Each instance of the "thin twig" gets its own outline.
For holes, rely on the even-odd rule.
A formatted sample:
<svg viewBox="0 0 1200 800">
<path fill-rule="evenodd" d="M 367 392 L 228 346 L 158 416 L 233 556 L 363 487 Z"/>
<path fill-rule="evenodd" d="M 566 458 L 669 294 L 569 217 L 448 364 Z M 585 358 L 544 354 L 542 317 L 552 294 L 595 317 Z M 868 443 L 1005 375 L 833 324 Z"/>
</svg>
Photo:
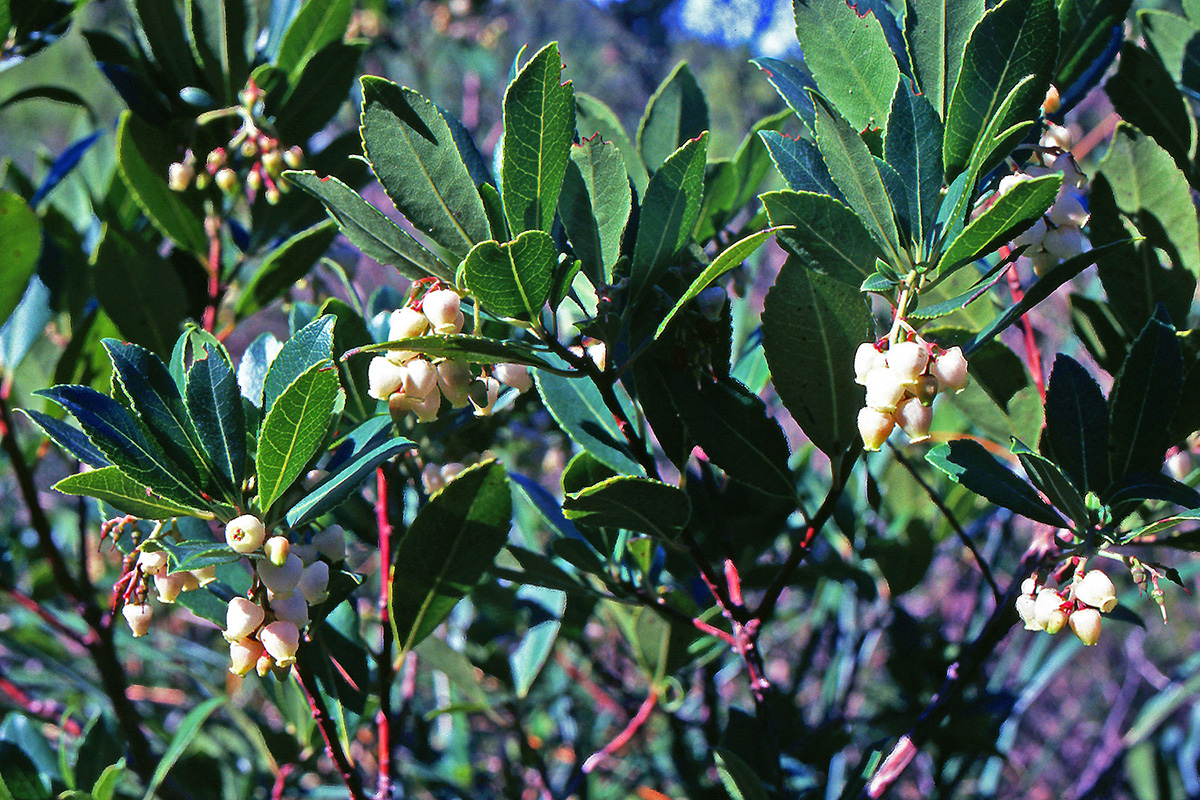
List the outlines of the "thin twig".
<svg viewBox="0 0 1200 800">
<path fill-rule="evenodd" d="M 377 492 L 375 507 L 380 565 L 379 614 L 383 621 L 380 652 L 377 661 L 378 685 L 380 708 L 376 715 L 378 775 L 377 779 L 376 800 L 386 800 L 391 795 L 391 690 L 395 675 L 392 659 L 393 635 L 387 623 L 390 601 L 393 527 L 391 523 L 388 506 L 389 498 L 389 480 L 384 464 L 376 468 L 376 482 Z"/>
<path fill-rule="evenodd" d="M 326 751 L 334 763 L 344 784 L 353 800 L 368 800 L 362 788 L 361 779 L 342 748 L 335 729 L 314 678 L 302 665 L 303 660 L 298 660 L 292 669 L 309 703 L 313 718 L 326 744 Z M 302 647 L 312 646 L 305 642 Z"/>
<path fill-rule="evenodd" d="M 638 710 L 623 730 L 600 750 L 588 757 L 581 766 L 584 773 L 589 773 L 627 744 L 648 719 L 658 701 L 658 690 L 653 686 Z"/>
<path fill-rule="evenodd" d="M 51 700 L 35 699 L 16 684 L 0 675 L 0 693 L 8 700 L 28 714 L 55 724 L 61 724 L 64 731 L 70 735 L 77 737 L 82 734 L 82 728 L 78 722 L 69 716 L 64 717 L 65 709 L 62 705 Z"/>
</svg>

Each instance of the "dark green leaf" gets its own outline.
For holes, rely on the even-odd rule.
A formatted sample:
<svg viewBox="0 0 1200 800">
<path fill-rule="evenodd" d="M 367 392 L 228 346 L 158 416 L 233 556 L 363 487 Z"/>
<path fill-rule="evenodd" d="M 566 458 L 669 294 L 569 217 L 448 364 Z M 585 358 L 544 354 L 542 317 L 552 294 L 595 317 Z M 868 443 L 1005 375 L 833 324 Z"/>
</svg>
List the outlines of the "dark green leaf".
<svg viewBox="0 0 1200 800">
<path fill-rule="evenodd" d="M 620 255 L 621 240 L 631 209 L 632 202 L 630 185 L 622 157 L 616 145 L 601 140 L 598 134 L 572 147 L 559 202 L 559 213 L 571 242 L 572 250 L 583 263 L 584 272 L 594 284 L 612 283 L 612 269 Z"/>
<path fill-rule="evenodd" d="M 81 431 L 62 421 L 41 412 L 30 409 L 19 410 L 38 426 L 45 434 L 68 454 L 94 469 L 109 466 L 110 462 Z"/>
<path fill-rule="evenodd" d="M 557 261 L 557 249 L 549 234 L 541 230 L 527 230 L 511 242 L 501 244 L 494 241 L 484 241 L 474 247 L 467 256 L 462 266 L 466 285 L 487 310 L 499 316 L 537 321 L 550 293 L 553 272 Z"/>
<path fill-rule="evenodd" d="M 581 139 L 589 138 L 598 133 L 603 141 L 615 144 L 620 152 L 635 192 L 643 197 L 649 181 L 649 176 L 638 151 L 624 129 L 615 113 L 601 101 L 582 92 L 575 94 L 576 106 L 576 123 L 578 134 Z"/>
<path fill-rule="evenodd" d="M 200 254 L 206 253 L 208 240 L 204 230 L 201 211 L 185 198 L 185 194 L 172 191 L 167 182 L 169 164 L 178 158 L 166 136 L 127 111 L 122 115 L 117 132 L 117 160 L 121 175 L 140 208 L 162 234 L 190 252 Z"/>
<path fill-rule="evenodd" d="M 556 44 L 551 43 L 538 52 L 520 71 L 505 92 L 502 150 L 501 184 L 504 210 L 513 234 L 536 230 L 549 233 L 567 165 L 575 126 L 573 90 L 570 83 L 560 84 L 562 62 Z"/>
<path fill-rule="evenodd" d="M 240 316 L 250 315 L 271 303 L 296 282 L 306 276 L 317 261 L 328 249 L 337 235 L 338 225 L 332 220 L 328 220 L 296 234 L 273 250 L 246 284 L 236 304 L 235 313 Z"/>
<path fill-rule="evenodd" d="M 4 800 L 49 800 L 53 796 L 34 763 L 30 759 L 17 745 L 9 741 L 0 741 L 0 797 Z"/>
<path fill-rule="evenodd" d="M 557 638 L 568 596 L 562 591 L 538 586 L 525 585 L 517 588 L 516 599 L 518 603 L 534 607 L 534 620 L 508 659 L 516 696 L 525 698 L 533 684 L 549 656 Z"/>
<path fill-rule="evenodd" d="M 937 267 L 937 277 L 943 277 L 991 252 L 1002 244 L 1010 241 L 1039 219 L 1055 201 L 1062 179 L 1060 174 L 1055 173 L 1020 182 L 999 197 L 982 213 L 970 222 L 943 252 Z"/>
<path fill-rule="evenodd" d="M 82 495 L 100 500 L 127 514 L 143 519 L 167 519 L 182 516 L 201 516 L 207 513 L 199 509 L 170 501 L 156 495 L 144 485 L 126 476 L 115 466 L 107 466 L 102 468 L 70 475 L 56 483 L 52 488 L 65 494 Z"/>
<path fill-rule="evenodd" d="M 1200 29 L 1194 24 L 1168 11 L 1144 9 L 1137 12 L 1137 19 L 1151 51 L 1155 53 L 1176 83 L 1183 83 L 1185 71 L 1194 75 L 1200 66 L 1200 50 L 1196 45 Z M 1127 7 L 1130 1 L 1124 0 Z"/>
<path fill-rule="evenodd" d="M 152 800 L 163 781 L 198 734 L 210 714 L 227 701 L 225 695 L 210 698 L 192 708 L 180 722 L 166 750 L 160 759 L 150 780 L 143 800 Z"/>
<path fill-rule="evenodd" d="M 1006 0 L 986 13 L 973 30 L 964 52 L 960 72 L 946 112 L 943 160 L 946 178 L 953 178 L 966 168 L 990 123 L 1001 132 L 1020 121 L 1037 119 L 1057 57 L 1058 24 L 1054 0 Z M 1009 93 L 1031 74 L 1035 79 L 1025 82 L 1006 111 L 1002 108 Z"/>
<path fill-rule="evenodd" d="M 120 760 L 124 750 L 121 741 L 117 721 L 108 711 L 94 717 L 88 724 L 83 733 L 76 756 L 75 771 L 75 786 L 93 787 L 101 778 L 106 769 Z"/>
<path fill-rule="evenodd" d="M 398 454 L 416 446 L 412 441 L 402 437 L 395 437 L 363 452 L 326 479 L 289 510 L 286 519 L 289 527 L 296 528 L 309 523 L 344 502 L 347 498 L 378 465 Z"/>
<path fill-rule="evenodd" d="M 869 13 L 861 17 L 843 0 L 794 0 L 796 32 L 808 67 L 823 95 L 836 105 L 857 132 L 872 128 L 886 128 L 891 99 L 900 76 L 899 68 L 878 21 Z"/>
<path fill-rule="evenodd" d="M 979 0 L 910 0 L 906 4 L 905 35 L 913 61 L 913 70 L 921 91 L 940 118 L 944 119 L 960 70 L 963 54 L 972 30 L 984 14 L 984 1 Z"/>
<path fill-rule="evenodd" d="M 563 502 L 563 512 L 568 519 L 594 527 L 611 527 L 622 528 L 652 535 L 665 540 L 673 541 L 687 524 L 691 514 L 691 506 L 686 493 L 676 487 L 648 478 L 625 476 L 614 477 L 570 495 Z"/>
<path fill-rule="evenodd" d="M 789 136 L 775 131 L 765 131 L 760 135 L 774 164 L 791 189 L 798 192 L 804 191 L 827 195 L 844 202 L 844 198 L 829 174 L 829 170 L 816 146 L 808 140 Z"/>
<path fill-rule="evenodd" d="M 882 179 L 875 164 L 875 160 L 863 139 L 837 111 L 829 108 L 822 102 L 817 102 L 817 146 L 828 168 L 832 179 L 846 199 L 847 203 L 886 253 L 894 255 L 900 246 L 899 236 L 890 202 Z"/>
<path fill-rule="evenodd" d="M 245 476 L 246 456 L 246 428 L 240 392 L 233 370 L 227 361 L 213 348 L 205 346 L 204 357 L 194 360 L 188 373 L 185 394 L 188 413 L 194 423 L 208 460 L 234 498 L 240 497 L 240 489 Z"/>
<path fill-rule="evenodd" d="M 392 604 L 389 612 L 393 631 L 400 653 L 406 653 L 430 634 L 459 602 L 480 580 L 506 541 L 511 519 L 511 493 L 503 466 L 490 459 L 461 472 L 420 511 L 397 547 L 396 566 L 392 574 Z"/>
<path fill-rule="evenodd" d="M 1105 91 L 1120 117 L 1150 136 L 1171 155 L 1177 165 L 1188 170 L 1195 134 L 1195 124 L 1185 99 L 1161 61 L 1136 45 L 1126 42 L 1122 49 L 1117 72 L 1105 85 Z"/>
<path fill-rule="evenodd" d="M 1111 50 L 1124 34 L 1123 25 L 1131 5 L 1131 0 L 1062 0 L 1057 4 L 1060 27 L 1060 52 L 1054 80 L 1055 85 L 1065 91 L 1085 77 L 1090 77 L 1093 85 L 1101 76 L 1095 73 L 1098 61 L 1107 55 L 1111 59 Z"/>
<path fill-rule="evenodd" d="M 1075 522 L 1077 529 L 1082 530 L 1089 526 L 1089 513 L 1082 494 L 1058 464 L 1035 453 L 1020 441 L 1014 438 L 1010 449 L 1018 458 L 1034 485 L 1069 519 Z"/>
<path fill-rule="evenodd" d="M 249 54 L 253 51 L 254 19 L 254 4 L 241 0 L 186 0 L 189 41 L 193 55 L 202 67 L 210 89 L 216 92 L 215 97 L 221 104 L 232 104 L 249 74 Z"/>
<path fill-rule="evenodd" d="M 762 316 L 763 347 L 779 397 L 813 444 L 832 458 L 846 451 L 857 435 L 856 419 L 863 400 L 863 389 L 855 383 L 852 365 L 857 345 L 874 339 L 872 318 L 862 295 L 857 288 L 810 270 L 798 258 L 792 257 L 786 261 L 766 299 Z"/>
<path fill-rule="evenodd" d="M 766 57 L 761 57 L 750 61 L 764 71 L 768 79 L 782 98 L 808 128 L 812 132 L 815 125 L 815 110 L 811 94 L 817 87 L 809 75 L 790 63 L 777 59 Z"/>
<path fill-rule="evenodd" d="M 363 97 L 361 129 L 364 150 L 373 170 L 395 205 L 414 225 L 460 259 L 477 243 L 488 240 L 490 234 L 483 204 L 444 119 L 435 105 L 416 92 L 377 77 L 367 76 L 362 79 Z"/>
<path fill-rule="evenodd" d="M 1112 486 L 1104 498 L 1105 502 L 1114 507 L 1127 503 L 1154 500 L 1169 502 L 1184 508 L 1200 508 L 1200 494 L 1194 488 L 1160 473 L 1141 474 L 1133 473 Z"/>
<path fill-rule="evenodd" d="M 405 276 L 413 279 L 432 275 L 446 281 L 452 281 L 452 271 L 435 255 L 418 243 L 401 228 L 343 182 L 332 176 L 320 178 L 313 171 L 300 172 L 286 172 L 285 177 L 319 199 L 339 226 L 342 233 L 367 256 L 382 264 L 393 265 Z"/>
<path fill-rule="evenodd" d="M 922 243 L 936 218 L 942 188 L 942 169 L 940 149 L 942 126 L 938 115 L 926 97 L 914 94 L 907 81 L 900 81 L 893 99 L 884 144 L 885 159 L 897 173 L 908 192 L 910 225 L 913 238 Z"/>
<path fill-rule="evenodd" d="M 927 453 L 926 459 L 954 481 L 995 504 L 1021 515 L 1057 528 L 1067 527 L 1067 523 L 1053 508 L 1046 504 L 1028 484 L 1021 480 L 977 442 L 969 439 L 960 439 L 938 445 Z"/>
<path fill-rule="evenodd" d="M 1102 493 L 1110 482 L 1108 455 L 1109 440 L 1107 403 L 1099 386 L 1079 363 L 1064 354 L 1059 354 L 1055 359 L 1046 390 L 1045 409 L 1046 424 L 1043 434 L 1043 451 L 1048 444 L 1048 455 L 1059 465 L 1081 492 Z"/>
<path fill-rule="evenodd" d="M 174 558 L 174 566 L 171 567 L 170 572 L 186 571 L 241 561 L 242 556 L 226 544 L 222 544 L 210 539 L 189 540 L 176 543 L 165 541 L 164 546 Z"/>
<path fill-rule="evenodd" d="M 314 320 L 296 333 L 287 341 L 271 363 L 264 380 L 263 409 L 269 411 L 275 401 L 294 380 L 315 365 L 328 361 L 333 356 L 333 334 L 336 318 L 332 315 L 325 315 Z"/>
<path fill-rule="evenodd" d="M 512 363 L 548 369 L 557 369 L 545 358 L 550 354 L 536 350 L 521 342 L 509 341 L 459 334 L 458 335 L 417 337 L 389 342 L 371 349 L 402 349 L 418 351 L 429 357 L 459 359 L 479 364 Z"/>
<path fill-rule="evenodd" d="M 857 287 L 872 273 L 876 261 L 883 253 L 857 216 L 843 204 L 829 196 L 807 192 L 779 191 L 762 195 L 761 199 L 771 225 L 782 227 L 777 237 L 790 251 L 807 257 L 807 262 L 825 274 L 842 282 Z"/>
<path fill-rule="evenodd" d="M 260 431 L 257 451 L 258 507 L 264 514 L 302 472 L 323 441 L 338 392 L 337 372 L 333 367 L 317 364 L 296 378 L 269 408 Z"/>
<path fill-rule="evenodd" d="M 329 123 L 351 94 L 358 74 L 358 63 L 367 45 L 362 42 L 346 44 L 339 41 L 329 44 L 319 51 L 307 62 L 298 78 L 283 97 L 275 114 L 275 125 L 283 141 L 305 142 Z"/>
<path fill-rule="evenodd" d="M 677 252 L 688 242 L 696 221 L 703 194 L 703 184 L 708 136 L 704 133 L 684 144 L 668 158 L 654 174 L 647 188 L 641 209 L 630 275 L 630 297 L 635 300 L 646 288 L 655 285 Z"/>
<path fill-rule="evenodd" d="M 1171 443 L 1169 426 L 1174 414 L 1182 383 L 1182 356 L 1175 329 L 1158 317 L 1150 320 L 1136 338 L 1120 371 L 1116 377 L 1110 397 L 1110 466 L 1113 479 L 1118 480 L 1130 473 L 1157 473 L 1161 471 L 1165 454 Z"/>
<path fill-rule="evenodd" d="M 709 129 L 708 107 L 703 94 L 686 63 L 681 62 L 663 81 L 649 100 L 637 132 L 637 145 L 645 166 L 652 174 L 660 168 L 674 152 Z"/>
<path fill-rule="evenodd" d="M 353 0 L 306 0 L 284 34 L 275 63 L 278 68 L 288 73 L 292 81 L 298 76 L 308 59 L 327 45 L 342 39 L 349 25 L 354 9 Z"/>
<path fill-rule="evenodd" d="M 0 325 L 7 321 L 20 301 L 37 266 L 42 244 L 41 226 L 35 214 L 20 196 L 7 191 L 0 191 L 0 263 L 4 264 L 3 272 L 0 276 Z"/>
<path fill-rule="evenodd" d="M 141 38 L 162 71 L 180 85 L 193 85 L 194 65 L 182 25 L 183 20 L 174 2 L 164 3 L 157 0 L 129 0 L 138 23 Z"/>
<path fill-rule="evenodd" d="M 542 370 L 535 370 L 536 388 L 546 407 L 560 427 L 574 441 L 606 465 L 621 473 L 639 474 L 644 471 L 629 452 L 625 438 L 595 385 L 584 377 L 571 378 L 564 377 Z"/>
<path fill-rule="evenodd" d="M 726 791 L 733 800 L 768 800 L 769 796 L 763 786 L 762 780 L 753 768 L 733 752 L 724 748 L 714 748 L 713 754 L 720 780 Z"/>
</svg>

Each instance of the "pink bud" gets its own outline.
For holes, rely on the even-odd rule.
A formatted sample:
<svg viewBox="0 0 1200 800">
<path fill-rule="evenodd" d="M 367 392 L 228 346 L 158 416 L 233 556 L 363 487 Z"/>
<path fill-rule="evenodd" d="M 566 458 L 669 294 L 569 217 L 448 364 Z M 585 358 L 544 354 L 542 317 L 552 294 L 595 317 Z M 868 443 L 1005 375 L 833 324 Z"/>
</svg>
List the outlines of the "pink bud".
<svg viewBox="0 0 1200 800">
<path fill-rule="evenodd" d="M 268 655 L 280 666 L 289 666 L 295 662 L 295 655 L 299 645 L 299 629 L 293 622 L 281 620 L 265 625 L 260 632 L 258 637 Z"/>
<path fill-rule="evenodd" d="M 911 384 L 924 372 L 929 360 L 929 351 L 924 342 L 914 341 L 897 342 L 889 348 L 885 355 L 886 366 L 895 372 L 901 381 L 906 384 Z"/>
<path fill-rule="evenodd" d="M 290 550 L 290 543 L 287 537 L 283 536 L 275 536 L 268 538 L 264 545 L 264 552 L 269 562 L 276 567 L 280 567 L 284 565 L 287 560 Z"/>
<path fill-rule="evenodd" d="M 421 302 L 423 313 L 429 320 L 436 334 L 442 335 L 456 333 L 462 329 L 462 322 L 458 320 L 461 308 L 461 299 L 456 291 L 449 289 L 439 289 L 426 293 Z"/>
<path fill-rule="evenodd" d="M 1118 604 L 1114 586 L 1110 578 L 1103 572 L 1099 570 L 1091 570 L 1084 575 L 1079 583 L 1075 588 L 1075 598 L 1085 604 L 1106 613 L 1112 610 Z"/>
<path fill-rule="evenodd" d="M 527 391 L 532 387 L 533 382 L 526 365 L 503 363 L 494 365 L 492 374 L 504 385 L 514 388 L 520 393 Z"/>
<path fill-rule="evenodd" d="M 1087 223 L 1090 215 L 1083 204 L 1081 196 L 1075 191 L 1061 192 L 1055 202 L 1047 213 L 1050 222 L 1057 226 L 1073 226 L 1077 228 Z"/>
<path fill-rule="evenodd" d="M 426 493 L 431 495 L 441 490 L 445 485 L 445 481 L 442 477 L 439 467 L 435 464 L 430 463 L 425 465 L 422 471 L 422 482 Z"/>
<path fill-rule="evenodd" d="M 865 378 L 866 394 L 866 406 L 884 413 L 891 414 L 904 396 L 906 389 L 905 383 L 897 372 L 887 367 L 872 369 Z"/>
<path fill-rule="evenodd" d="M 475 408 L 475 415 L 481 417 L 492 415 L 493 408 L 498 398 L 500 390 L 500 384 L 495 377 L 489 375 L 480 378 L 471 384 L 468 390 L 468 394 L 470 401 Z"/>
<path fill-rule="evenodd" d="M 931 406 L 926 406 L 913 397 L 903 401 L 898 407 L 894 415 L 895 421 L 909 438 L 910 442 L 919 442 L 928 440 L 933 416 L 933 410 Z"/>
<path fill-rule="evenodd" d="M 861 343 L 856 351 L 854 360 L 855 382 L 864 386 L 866 377 L 874 368 L 881 368 L 886 366 L 886 356 L 878 350 L 872 342 Z"/>
<path fill-rule="evenodd" d="M 323 530 L 313 536 L 312 543 L 317 549 L 320 555 L 331 563 L 335 564 L 345 560 L 345 535 L 341 527 L 334 525 Z"/>
<path fill-rule="evenodd" d="M 886 413 L 871 407 L 867 407 L 860 410 L 858 416 L 858 428 L 863 440 L 865 449 L 871 451 L 877 451 L 887 439 L 895 425 L 894 419 L 890 413 Z"/>
<path fill-rule="evenodd" d="M 228 603 L 226 625 L 223 637 L 230 642 L 242 639 L 250 635 L 261 626 L 265 618 L 264 608 L 244 597 L 235 597 Z"/>
<path fill-rule="evenodd" d="M 309 604 L 315 605 L 325 601 L 328 597 L 329 568 L 327 563 L 323 561 L 318 561 L 306 567 L 297 586 L 297 590 Z"/>
<path fill-rule="evenodd" d="M 154 580 L 159 602 L 166 604 L 173 604 L 178 596 L 185 588 L 188 578 L 192 578 L 193 586 L 196 580 L 186 572 L 177 572 L 169 575 L 162 573 L 154 575 Z"/>
<path fill-rule="evenodd" d="M 1034 610 L 1036 603 L 1035 598 L 1029 594 L 1022 594 L 1015 600 L 1016 610 L 1024 625 L 1025 630 L 1044 630 L 1037 623 Z"/>
<path fill-rule="evenodd" d="M 1072 225 L 1063 225 L 1048 232 L 1043 242 L 1043 248 L 1054 257 L 1061 259 L 1067 259 L 1079 254 L 1083 251 L 1083 238 L 1079 227 Z"/>
<path fill-rule="evenodd" d="M 308 602 L 299 592 L 286 595 L 276 595 L 270 599 L 271 608 L 277 619 L 291 622 L 301 629 L 309 623 Z"/>
<path fill-rule="evenodd" d="M 1055 590 L 1046 587 L 1040 590 L 1035 601 L 1034 613 L 1037 624 L 1049 633 L 1055 634 L 1064 627 L 1067 622 L 1067 613 L 1063 610 L 1064 598 Z"/>
<path fill-rule="evenodd" d="M 303 565 L 298 556 L 289 553 L 283 565 L 278 567 L 266 561 L 260 561 L 257 565 L 257 573 L 264 586 L 274 595 L 285 595 L 293 592 L 303 571 Z"/>
<path fill-rule="evenodd" d="M 143 574 L 150 576 L 161 574 L 165 574 L 168 564 L 168 553 L 164 550 L 150 551 L 144 550 L 139 553 L 137 564 Z"/>
<path fill-rule="evenodd" d="M 415 358 L 407 362 L 405 367 L 406 373 L 402 388 L 403 393 L 407 396 L 416 399 L 424 399 L 437 390 L 437 372 L 431 363 L 423 358 Z"/>
<path fill-rule="evenodd" d="M 1069 623 L 1072 630 L 1085 646 L 1091 646 L 1097 644 L 1101 631 L 1101 613 L 1093 608 L 1080 608 L 1070 614 Z"/>
<path fill-rule="evenodd" d="M 1055 123 L 1047 122 L 1047 129 L 1042 135 L 1040 143 L 1043 147 L 1056 148 L 1065 151 L 1069 151 L 1073 143 L 1073 137 L 1068 129 Z"/>
<path fill-rule="evenodd" d="M 230 672 L 239 676 L 244 676 L 254 669 L 258 660 L 264 655 L 264 649 L 260 642 L 250 638 L 244 638 L 230 643 Z"/>
<path fill-rule="evenodd" d="M 219 170 L 215 176 L 215 181 L 218 187 L 225 193 L 232 193 L 236 188 L 238 184 L 238 178 L 236 173 L 231 169 L 226 167 Z"/>
<path fill-rule="evenodd" d="M 176 162 L 169 165 L 169 188 L 175 191 L 185 191 L 195 175 L 195 171 L 193 167 L 187 164 Z"/>
<path fill-rule="evenodd" d="M 225 534 L 228 545 L 238 553 L 245 554 L 253 552 L 261 546 L 265 537 L 265 529 L 262 521 L 253 515 L 247 514 L 233 519 L 227 524 Z"/>
<path fill-rule="evenodd" d="M 968 383 L 968 364 L 960 346 L 955 346 L 943 352 L 934 359 L 929 371 L 938 381 L 939 387 L 957 392 L 962 390 Z"/>
<path fill-rule="evenodd" d="M 386 357 L 375 357 L 368 364 L 368 394 L 372 397 L 379 400 L 386 400 L 393 394 L 399 390 L 405 380 L 406 372 L 405 368 Z"/>
<path fill-rule="evenodd" d="M 145 603 L 139 604 L 128 604 L 123 607 L 122 612 L 125 619 L 131 630 L 133 636 L 137 638 L 145 635 L 148 631 L 153 613 L 151 607 Z"/>
<path fill-rule="evenodd" d="M 429 323 L 428 318 L 420 312 L 410 307 L 405 306 L 392 312 L 389 318 L 389 331 L 388 336 L 389 340 L 399 340 L 421 336 L 427 331 Z"/>
<path fill-rule="evenodd" d="M 193 576 L 196 580 L 199 587 L 205 586 L 212 582 L 216 579 L 216 565 L 211 565 L 203 568 L 190 571 Z"/>
<path fill-rule="evenodd" d="M 1024 246 L 1034 249 L 1040 246 L 1048 229 L 1046 221 L 1044 217 L 1039 217 L 1033 225 L 1014 239 L 1012 243 L 1013 248 Z"/>
<path fill-rule="evenodd" d="M 472 380 L 472 376 L 469 368 L 465 362 L 448 360 L 438 363 L 436 367 L 439 387 L 453 408 L 464 408 L 468 403 L 468 388 Z"/>
</svg>

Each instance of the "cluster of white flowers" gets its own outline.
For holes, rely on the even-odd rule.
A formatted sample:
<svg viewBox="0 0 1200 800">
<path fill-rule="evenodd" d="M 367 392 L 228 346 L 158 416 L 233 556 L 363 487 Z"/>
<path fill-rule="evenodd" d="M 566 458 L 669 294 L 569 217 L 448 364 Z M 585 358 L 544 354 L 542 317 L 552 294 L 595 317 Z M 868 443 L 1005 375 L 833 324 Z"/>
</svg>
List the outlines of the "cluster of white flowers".
<svg viewBox="0 0 1200 800">
<path fill-rule="evenodd" d="M 153 615 L 145 589 L 145 582 L 152 581 L 157 592 L 158 601 L 165 604 L 173 604 L 181 592 L 193 590 L 206 585 L 215 579 L 215 567 L 169 573 L 169 553 L 162 549 L 143 549 L 138 554 L 135 564 L 142 585 L 132 587 L 131 593 L 137 602 L 126 602 L 121 609 L 134 637 L 144 636 L 148 631 Z"/>
<path fill-rule="evenodd" d="M 1016 599 L 1016 609 L 1027 630 L 1040 631 L 1055 634 L 1068 625 L 1078 638 L 1086 645 L 1096 645 L 1101 631 L 1101 614 L 1111 611 L 1117 604 L 1114 584 L 1103 571 L 1092 570 L 1076 575 L 1065 596 L 1057 590 L 1040 584 L 1035 578 L 1027 578 L 1022 585 L 1022 594 Z"/>
<path fill-rule="evenodd" d="M 263 557 L 253 561 L 256 578 L 248 597 L 235 597 L 228 605 L 224 636 L 230 645 L 231 672 L 240 676 L 255 669 L 261 677 L 272 671 L 284 674 L 294 662 L 302 631 L 309 623 L 309 608 L 327 599 L 330 567 L 345 560 L 344 534 L 340 528 L 331 527 L 315 535 L 309 543 L 293 543 L 284 535 L 267 536 L 264 525 L 257 517 L 247 514 L 230 521 L 226 527 L 226 542 L 237 552 L 248 555 L 261 551 Z"/>
<path fill-rule="evenodd" d="M 938 393 L 946 390 L 961 391 L 967 384 L 967 362 L 960 347 L 943 349 L 917 336 L 910 340 L 890 344 L 866 342 L 858 347 L 854 363 L 856 382 L 866 387 L 866 405 L 858 414 L 858 427 L 866 450 L 878 450 L 898 425 L 913 442 L 928 440 L 932 417 L 932 404 Z"/>
<path fill-rule="evenodd" d="M 1047 122 L 1047 128 L 1040 141 L 1041 148 L 1035 156 L 1035 163 L 1027 166 L 1020 172 L 1005 176 L 999 183 L 998 195 L 1007 194 L 1017 183 L 1057 172 L 1063 173 L 1063 181 L 1053 205 L 1037 222 L 1013 241 L 1013 247 L 1028 246 L 1022 255 L 1029 258 L 1036 273 L 1041 274 L 1061 260 L 1073 257 L 1085 249 L 1085 242 L 1081 229 L 1089 219 L 1083 188 L 1086 183 L 1086 178 L 1069 152 L 1072 145 L 1072 136 L 1066 128 Z"/>
<path fill-rule="evenodd" d="M 444 397 L 456 409 L 472 404 L 477 415 L 484 416 L 491 414 L 503 384 L 524 392 L 533 385 L 525 366 L 513 364 L 495 364 L 490 372 L 475 376 L 467 362 L 454 359 L 428 359 L 422 353 L 412 350 L 389 350 L 385 355 L 373 358 L 368 367 L 369 394 L 376 399 L 387 401 L 393 417 L 398 419 L 412 412 L 421 423 L 436 419 Z M 465 321 L 460 295 L 451 288 L 435 288 L 422 295 L 419 309 L 408 306 L 393 311 L 389 323 L 388 340 L 401 340 L 430 334 L 447 335 L 461 333 Z"/>
</svg>

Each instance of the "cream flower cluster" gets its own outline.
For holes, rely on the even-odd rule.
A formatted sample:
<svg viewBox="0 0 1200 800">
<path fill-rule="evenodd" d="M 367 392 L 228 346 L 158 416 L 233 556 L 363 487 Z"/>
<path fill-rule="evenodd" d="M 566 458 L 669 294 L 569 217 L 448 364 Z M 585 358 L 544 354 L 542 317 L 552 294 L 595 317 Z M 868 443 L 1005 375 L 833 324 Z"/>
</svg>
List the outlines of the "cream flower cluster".
<svg viewBox="0 0 1200 800">
<path fill-rule="evenodd" d="M 1063 181 L 1053 205 L 1037 222 L 1013 241 L 1013 247 L 1027 246 L 1023 255 L 1029 258 L 1036 273 L 1040 274 L 1061 261 L 1083 252 L 1086 244 L 1081 229 L 1089 219 L 1082 190 L 1086 183 L 1086 178 L 1069 152 L 1072 145 L 1072 136 L 1066 128 L 1048 122 L 1034 164 L 1027 166 L 1023 171 L 1003 177 L 999 185 L 998 194 L 1002 195 L 1011 190 L 1017 183 L 1057 172 L 1063 173 Z"/>
<path fill-rule="evenodd" d="M 369 395 L 377 399 L 387 401 L 393 417 L 399 419 L 412 412 L 421 423 L 436 419 L 444 397 L 454 409 L 462 408 L 470 403 L 478 416 L 490 415 L 504 384 L 523 392 L 533 385 L 525 366 L 510 364 L 495 365 L 490 372 L 475 377 L 466 361 L 452 359 L 428 359 L 421 352 L 410 350 L 389 350 L 385 355 L 373 358 L 368 367 Z M 419 310 L 408 305 L 393 312 L 389 321 L 388 340 L 401 340 L 430 334 L 449 335 L 461 333 L 465 320 L 460 295 L 450 288 L 435 288 L 422 295 Z"/>
<path fill-rule="evenodd" d="M 231 672 L 240 676 L 255 670 L 261 677 L 272 671 L 281 676 L 294 664 L 302 632 L 309 622 L 309 608 L 327 599 L 330 568 L 345 559 L 344 534 L 340 528 L 331 527 L 315 535 L 308 544 L 293 543 L 284 535 L 267 536 L 263 522 L 253 515 L 244 515 L 231 521 L 226 528 L 226 542 L 236 551 L 243 554 L 262 553 L 262 557 L 253 561 L 256 578 L 248 597 L 235 597 L 228 604 L 224 636 L 230 645 Z"/>
<path fill-rule="evenodd" d="M 1042 585 L 1034 578 L 1027 578 L 1022 584 L 1022 594 L 1016 599 L 1016 609 L 1027 630 L 1040 631 L 1055 634 L 1067 625 L 1085 645 L 1096 645 L 1101 631 L 1101 615 L 1110 611 L 1118 604 L 1113 583 L 1103 571 L 1092 570 L 1076 575 L 1065 596 L 1058 590 Z"/>
<path fill-rule="evenodd" d="M 928 440 L 932 420 L 932 404 L 938 393 L 946 390 L 961 391 L 967 384 L 967 362 L 959 346 L 943 349 L 916 336 L 912 339 L 891 344 L 866 342 L 860 345 L 856 353 L 854 365 L 857 383 L 866 387 L 866 405 L 858 414 L 858 427 L 866 450 L 877 451 L 898 425 L 913 443 Z"/>
<path fill-rule="evenodd" d="M 122 608 L 122 613 L 134 637 L 144 636 L 148 631 L 153 615 L 153 609 L 149 603 L 148 586 L 152 580 L 160 603 L 173 604 L 182 592 L 193 590 L 206 585 L 215 579 L 215 567 L 169 573 L 169 559 L 167 550 L 157 549 L 143 549 L 136 556 L 134 577 L 136 585 L 131 586 L 129 591 L 132 602 L 126 602 Z"/>
</svg>

